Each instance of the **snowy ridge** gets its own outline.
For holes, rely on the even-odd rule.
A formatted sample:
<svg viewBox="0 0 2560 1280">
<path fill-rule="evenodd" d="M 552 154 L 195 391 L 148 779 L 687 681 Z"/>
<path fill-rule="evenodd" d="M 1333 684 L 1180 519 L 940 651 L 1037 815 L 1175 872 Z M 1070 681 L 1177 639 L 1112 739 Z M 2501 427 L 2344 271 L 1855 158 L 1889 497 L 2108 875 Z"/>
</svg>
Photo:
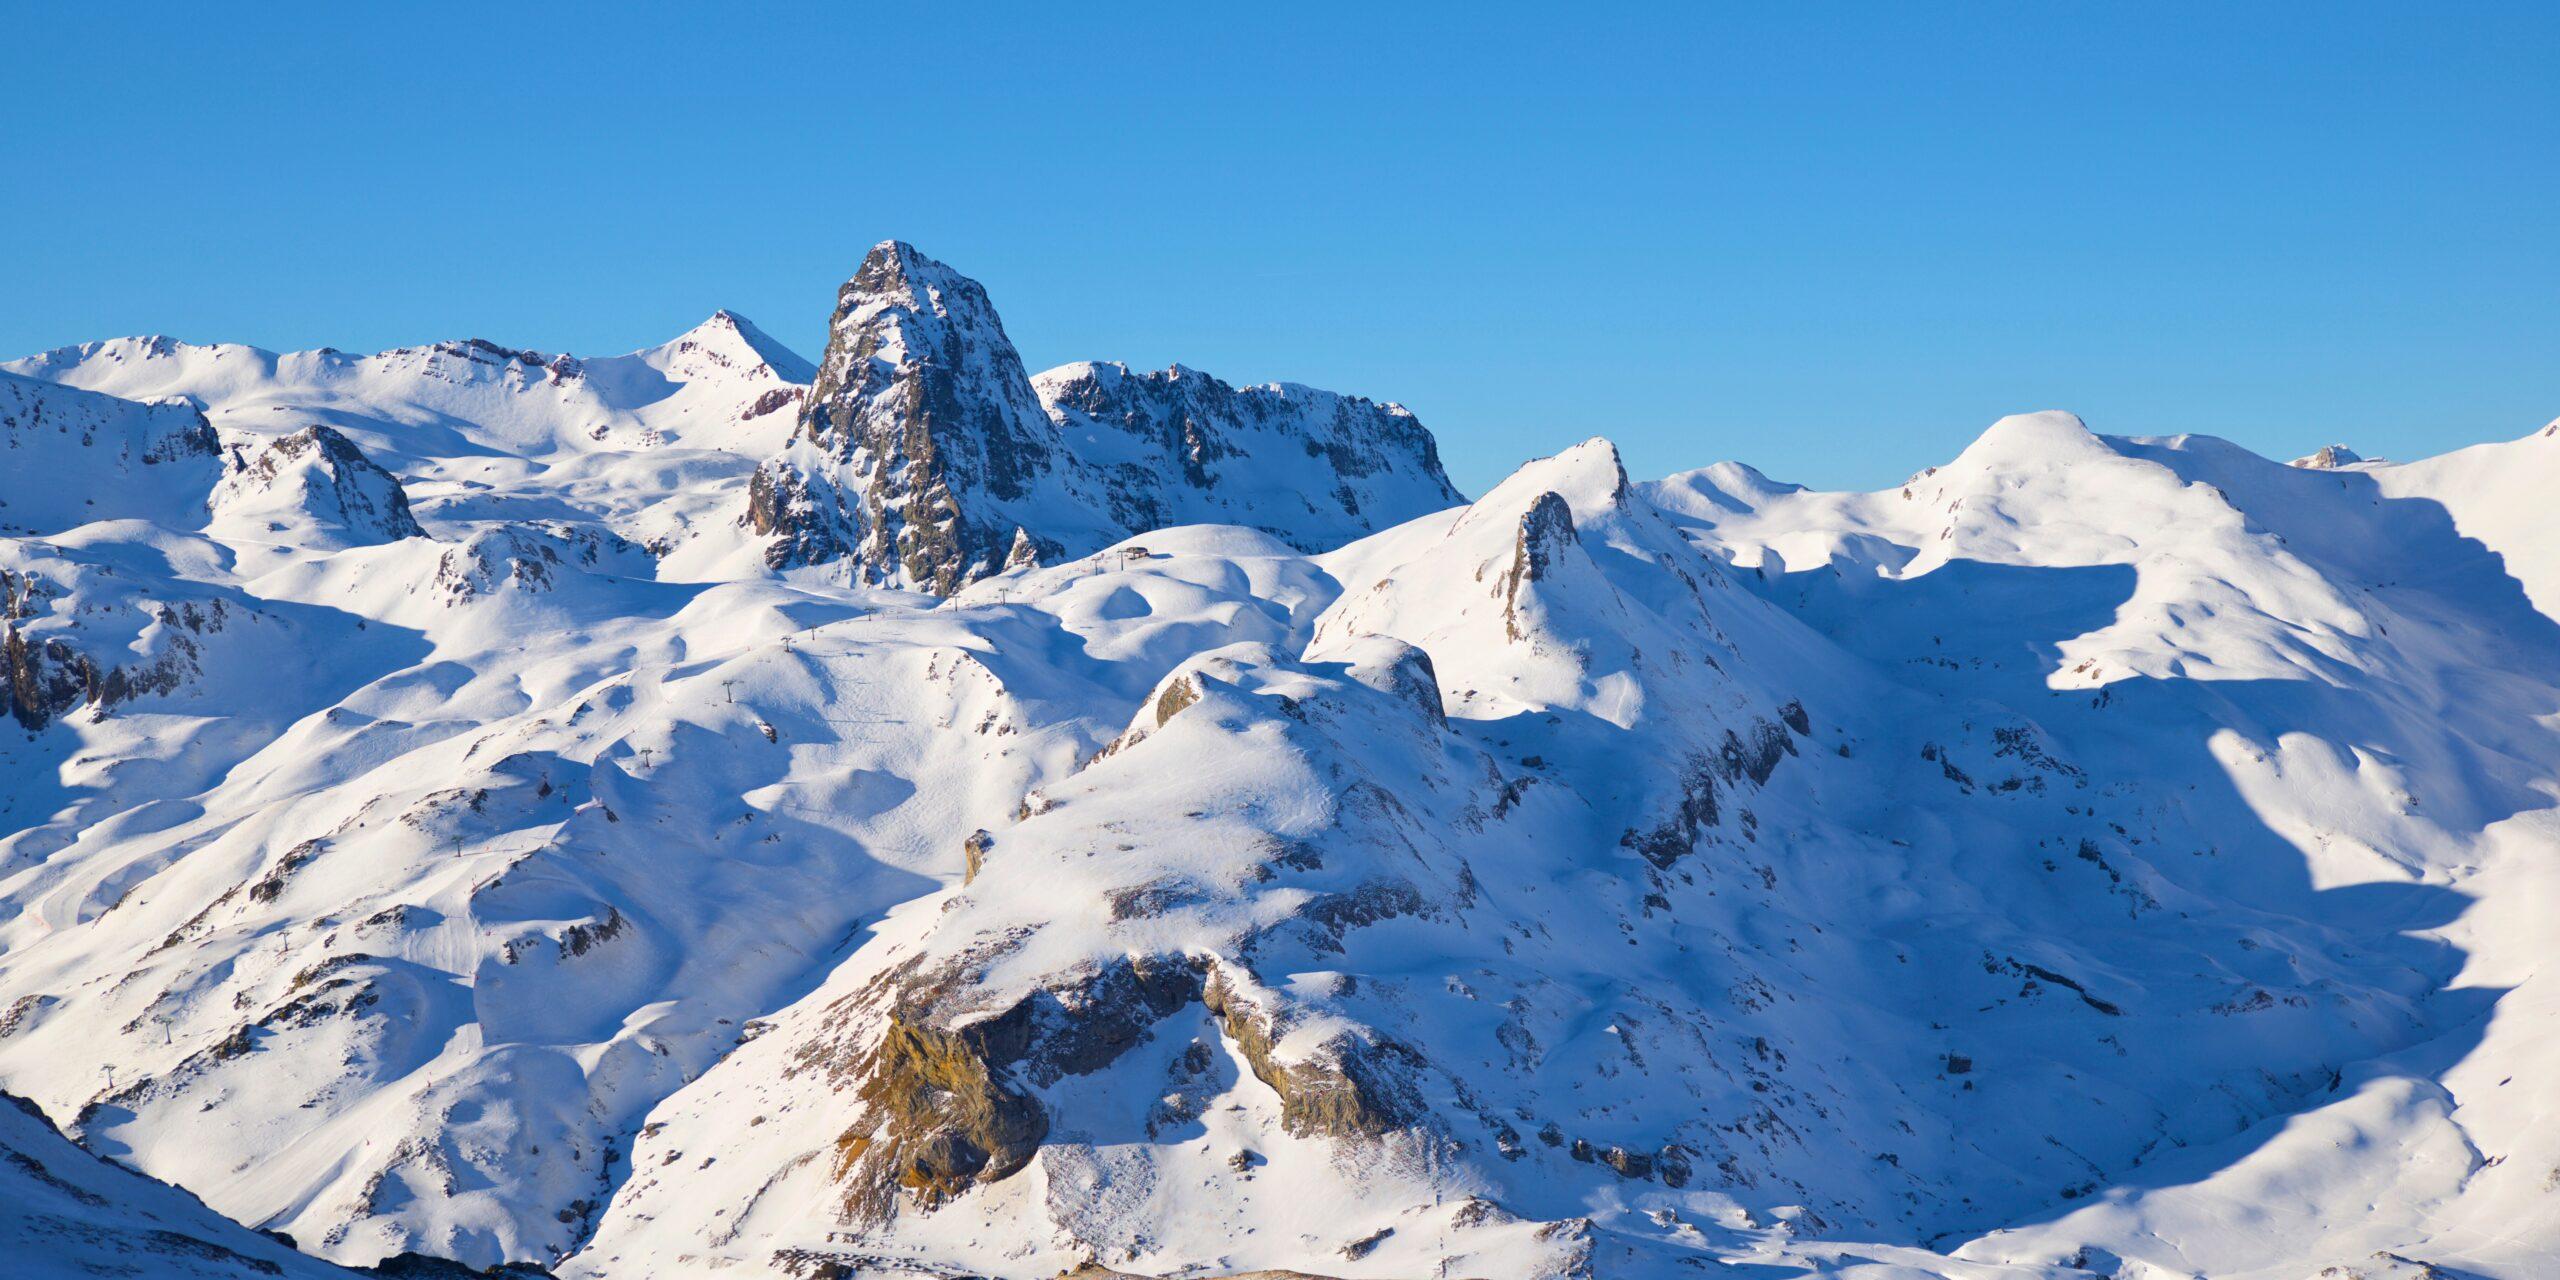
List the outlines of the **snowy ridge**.
<svg viewBox="0 0 2560 1280">
<path fill-rule="evenodd" d="M 589 524 L 666 552 L 671 576 L 722 578 L 732 562 L 753 562 L 730 518 L 757 458 L 779 446 L 788 434 L 810 367 L 739 316 L 723 311 L 671 342 L 624 356 L 585 358 L 515 349 L 477 339 L 359 355 L 332 350 L 280 354 L 238 345 L 199 346 L 163 338 L 122 339 L 67 348 L 0 365 L 0 371 L 130 399 L 182 396 L 202 406 L 235 455 L 253 460 L 273 441 L 322 427 L 338 435 L 396 480 L 428 534 L 498 520 L 564 520 Z"/>
<path fill-rule="evenodd" d="M 137 518 L 202 525 L 208 492 L 220 470 L 217 436 L 203 414 L 188 402 L 171 400 L 142 404 L 0 373 L 0 475 L 0 534 L 35 535 L 58 533 L 92 521 Z"/>
<path fill-rule="evenodd" d="M 2452 898 L 2427 889 L 2325 898 L 2299 879 L 2303 849 L 2322 849 L 2319 879 L 2402 878 L 2375 850 L 2452 850 L 2530 791 L 2548 742 L 2486 721 L 2443 735 L 2421 696 L 2374 713 L 2337 699 L 2331 720 L 2401 759 L 2445 752 L 2422 799 L 2395 770 L 2340 790 L 2325 744 L 2296 732 L 2257 764 L 2181 743 L 2197 724 L 2258 722 L 2225 698 L 2120 706 L 2113 692 L 2057 703 L 2050 652 L 1999 644 L 2014 609 L 1913 649 L 1888 625 L 1864 664 L 1736 585 L 1633 492 L 1604 443 L 1530 467 L 1465 512 L 1425 520 L 1318 561 L 1344 584 L 1295 662 L 1263 643 L 1206 652 L 1151 688 L 1109 750 L 962 849 L 969 884 L 884 928 L 882 940 L 669 1108 L 638 1164 L 692 1171 L 635 1179 L 578 1265 L 601 1275 L 684 1246 L 679 1208 L 710 1194 L 726 1227 L 711 1255 L 1037 1272 L 1095 1254 L 1136 1273 L 1275 1266 L 1393 1276 L 1437 1265 L 1646 1275 L 1687 1255 L 1925 1262 L 1924 1244 L 2063 1275 L 2123 1233 L 1966 1238 L 2079 1199 L 2185 1145 L 2245 1141 L 2255 1124 L 2347 1088 L 2347 1065 L 2461 1037 L 2476 1012 L 2440 942 L 2396 939 L 2407 923 L 2448 924 Z M 2136 562 L 2160 590 L 2326 613 L 2343 597 L 2297 557 L 2230 585 L 2205 564 L 2274 556 L 2274 537 L 2211 515 L 2215 486 L 2057 416 L 2006 422 L 1939 476 L 1976 497 L 1981 524 L 1927 525 L 1924 541 L 1963 542 L 1916 580 L 2009 556 L 2034 489 L 2082 522 L 2048 559 L 2104 569 L 2124 555 L 2110 521 L 2160 528 L 2143 502 L 2179 504 L 2198 541 Z M 2282 686 L 2338 674 L 2292 634 L 2241 627 L 2219 660 Z M 2443 656 L 2421 599 L 2395 608 L 2397 641 L 2359 650 L 2337 616 L 2339 654 L 2410 674 Z M 2276 1244 L 2199 1229 L 2158 1256 L 2297 1262 L 2319 1237 L 2309 1222 Z M 1173 1230 L 1203 1193 L 1234 1223 Z M 2275 467 L 2196 441 L 2167 446 L 2259 472 Z M 2093 504 L 2082 482 L 2132 494 L 2134 504 Z M 1870 665 L 1895 653 L 1917 661 L 1917 680 Z M 1874 527 L 1907 500 L 1864 497 Z M 2093 640 L 2135 667 L 2133 637 Z M 2031 698 L 2032 721 L 1984 697 Z M 1908 1241 L 1877 1253 L 1821 1240 Z"/>
</svg>

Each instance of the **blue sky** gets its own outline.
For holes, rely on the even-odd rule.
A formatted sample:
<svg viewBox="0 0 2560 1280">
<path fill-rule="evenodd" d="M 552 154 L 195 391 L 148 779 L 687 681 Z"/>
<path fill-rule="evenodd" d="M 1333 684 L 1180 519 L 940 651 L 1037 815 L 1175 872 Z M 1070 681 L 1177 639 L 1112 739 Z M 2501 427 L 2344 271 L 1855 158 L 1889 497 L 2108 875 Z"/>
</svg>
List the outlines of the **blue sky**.
<svg viewBox="0 0 2560 1280">
<path fill-rule="evenodd" d="M 2213 432 L 2283 457 L 2333 439 L 2400 457 L 2528 432 L 2560 409 L 2560 5 L 2162 5 L 1406 6 L 1215 6 L 813 6 L 21 6 L 0 52 L 0 353 L 144 331 L 268 346 L 370 349 L 460 335 L 593 354 L 654 344 L 726 305 L 815 356 L 833 291 L 872 241 L 899 236 L 985 281 L 1033 368 L 1084 357 L 1195 365 L 1239 382 L 1282 378 L 1404 401 L 1435 429 L 1461 486 L 1479 491 L 1522 459 L 1605 433 L 1642 475 L 1740 457 L 1785 480 L 1872 488 L 1949 456 L 2000 413 L 2061 406 L 2114 433 Z"/>
</svg>

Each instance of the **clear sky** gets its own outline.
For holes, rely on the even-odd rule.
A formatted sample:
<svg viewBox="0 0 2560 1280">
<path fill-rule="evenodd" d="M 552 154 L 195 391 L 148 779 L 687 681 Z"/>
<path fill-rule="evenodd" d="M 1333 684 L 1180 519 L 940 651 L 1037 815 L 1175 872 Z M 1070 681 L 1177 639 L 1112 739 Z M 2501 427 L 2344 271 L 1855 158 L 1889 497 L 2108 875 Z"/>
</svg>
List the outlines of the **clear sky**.
<svg viewBox="0 0 2560 1280">
<path fill-rule="evenodd" d="M 1289 379 L 1406 402 L 1435 430 L 1460 485 L 1479 491 L 1522 459 L 1605 433 L 1642 475 L 1735 458 L 1819 486 L 1881 486 L 1950 455 L 2002 412 L 2069 407 L 2110 433 L 2219 433 L 2282 458 L 2334 439 L 2397 457 L 2523 434 L 2560 413 L 2560 4 L 1401 5 L 1274 5 L 20 5 L 0 23 L 0 354 L 147 331 L 268 346 L 368 349 L 460 336 L 597 355 L 657 343 L 726 305 L 814 357 L 834 290 L 874 240 L 902 237 L 985 282 L 1033 368 L 1085 357 L 1195 365 L 1236 381 Z"/>
</svg>

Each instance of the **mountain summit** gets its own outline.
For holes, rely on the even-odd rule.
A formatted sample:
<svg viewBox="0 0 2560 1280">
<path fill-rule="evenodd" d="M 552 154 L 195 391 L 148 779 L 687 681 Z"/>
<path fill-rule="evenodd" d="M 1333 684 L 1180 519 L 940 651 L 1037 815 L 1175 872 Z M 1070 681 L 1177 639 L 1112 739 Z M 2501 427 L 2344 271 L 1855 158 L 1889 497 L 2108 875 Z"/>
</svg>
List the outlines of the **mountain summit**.
<svg viewBox="0 0 2560 1280">
<path fill-rule="evenodd" d="M 900 241 L 878 244 L 840 292 L 827 345 L 790 446 L 756 472 L 744 521 L 771 539 L 766 561 L 777 569 L 850 559 L 860 580 L 945 594 L 1006 567 L 1081 555 L 1150 528 L 1201 522 L 1244 524 L 1310 551 L 1458 502 L 1429 435 L 1401 408 L 1287 385 L 1239 390 L 1190 369 L 1133 376 L 1121 365 L 1074 365 L 1031 379 L 981 285 Z"/>
</svg>

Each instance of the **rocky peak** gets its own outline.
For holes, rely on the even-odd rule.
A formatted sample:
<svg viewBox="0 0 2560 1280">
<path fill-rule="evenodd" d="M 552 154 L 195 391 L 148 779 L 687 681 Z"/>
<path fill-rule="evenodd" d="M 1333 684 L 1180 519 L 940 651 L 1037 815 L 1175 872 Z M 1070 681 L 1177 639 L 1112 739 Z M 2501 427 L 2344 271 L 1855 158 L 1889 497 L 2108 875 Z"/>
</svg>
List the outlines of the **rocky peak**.
<svg viewBox="0 0 2560 1280">
<path fill-rule="evenodd" d="M 689 331 L 656 350 L 667 373 L 689 381 L 711 378 L 771 379 L 789 383 L 808 383 L 815 378 L 815 369 L 810 363 L 736 313 L 722 309 Z"/>
<path fill-rule="evenodd" d="M 1568 529 L 1577 516 L 1585 519 L 1624 508 L 1633 490 L 1613 442 L 1594 436 L 1550 457 L 1528 462 L 1470 507 L 1466 520 L 1509 519 L 1513 513 L 1531 513 L 1550 499 L 1559 504 Z"/>
<path fill-rule="evenodd" d="M 990 518 L 989 505 L 1021 500 L 1052 465 L 1054 434 L 982 287 L 900 241 L 876 245 L 839 294 L 827 348 L 802 409 L 795 452 L 768 464 L 756 476 L 746 522 L 758 532 L 777 535 L 767 562 L 785 568 L 850 556 L 863 579 L 947 593 L 1005 563 L 1013 522 Z"/>
<path fill-rule="evenodd" d="M 212 503 L 218 523 L 254 533 L 295 533 L 312 542 L 371 545 L 425 536 L 397 479 L 367 457 L 351 440 L 327 425 L 315 424 L 260 444 L 244 443 L 231 447 L 226 475 L 215 491 Z"/>
<path fill-rule="evenodd" d="M 884 463 L 922 462 L 929 466 L 946 453 L 951 465 L 976 464 L 995 497 L 1019 497 L 1027 474 L 1045 460 L 1045 418 L 1030 391 L 1027 376 L 983 287 L 901 241 L 876 245 L 839 294 L 827 348 L 801 421 L 806 438 L 845 456 L 869 446 Z M 1028 445 L 1032 455 L 1018 456 L 1016 449 Z"/>
<path fill-rule="evenodd" d="M 770 537 L 766 561 L 778 570 L 848 558 L 860 580 L 946 594 L 1003 568 L 1090 552 L 1144 531 L 1185 523 L 1238 524 L 1268 532 L 1303 550 L 1319 550 L 1462 500 L 1446 479 L 1430 434 L 1403 408 L 1286 383 L 1240 388 L 1185 366 L 1139 375 L 1118 364 L 1078 364 L 1030 379 L 982 286 L 900 241 L 878 244 L 840 292 L 828 342 L 790 447 L 764 464 L 752 482 L 745 524 Z"/>
</svg>

